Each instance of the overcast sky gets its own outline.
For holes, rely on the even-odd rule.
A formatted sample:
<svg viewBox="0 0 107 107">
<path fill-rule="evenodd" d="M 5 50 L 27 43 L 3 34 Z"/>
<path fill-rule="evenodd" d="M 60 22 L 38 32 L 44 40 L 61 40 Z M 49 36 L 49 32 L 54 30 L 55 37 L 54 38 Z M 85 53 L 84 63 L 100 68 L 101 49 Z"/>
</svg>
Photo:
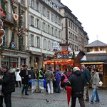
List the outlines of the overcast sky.
<svg viewBox="0 0 107 107">
<path fill-rule="evenodd" d="M 78 19 L 82 24 L 82 25 L 84 28 L 84 29 L 88 34 L 90 41 L 89 39 L 89 43 L 93 42 L 93 41 L 98 39 L 99 40 L 105 43 L 107 43 L 107 0 L 61 0 L 62 3 L 70 8 L 72 12 Z"/>
</svg>

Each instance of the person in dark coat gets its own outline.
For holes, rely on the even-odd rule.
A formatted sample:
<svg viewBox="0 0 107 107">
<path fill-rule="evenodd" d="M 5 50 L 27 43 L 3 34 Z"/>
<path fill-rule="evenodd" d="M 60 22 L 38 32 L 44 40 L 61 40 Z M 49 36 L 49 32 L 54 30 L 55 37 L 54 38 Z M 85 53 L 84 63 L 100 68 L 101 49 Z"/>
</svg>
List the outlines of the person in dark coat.
<svg viewBox="0 0 107 107">
<path fill-rule="evenodd" d="M 4 100 L 6 107 L 12 107 L 11 100 L 11 95 L 13 91 L 14 93 L 15 89 L 15 72 L 9 72 L 8 68 L 5 66 L 3 66 L 2 69 L 3 74 L 3 78 L 0 78 L 0 82 L 2 85 L 2 91 L 3 95 L 1 99 L 0 97 L 0 107 L 3 107 L 3 97 L 4 99 Z"/>
<path fill-rule="evenodd" d="M 57 70 L 55 72 L 55 84 L 54 82 L 55 85 L 54 90 L 56 93 L 60 93 L 61 91 L 60 87 L 61 79 L 61 73 L 57 67 Z"/>
<path fill-rule="evenodd" d="M 24 92 L 26 96 L 27 94 L 28 96 L 28 85 L 29 77 L 27 67 L 26 65 L 23 65 L 23 69 L 21 71 L 19 75 L 21 76 L 22 80 L 23 87 L 22 88 L 22 96 Z"/>
<path fill-rule="evenodd" d="M 85 107 L 83 96 L 84 88 L 84 79 L 80 70 L 78 67 L 74 67 L 73 70 L 73 72 L 71 76 L 69 77 L 69 81 L 72 88 L 72 94 L 71 107 L 76 107 L 76 98 L 78 98 L 80 105 L 80 107 Z"/>
<path fill-rule="evenodd" d="M 85 84 L 84 89 L 84 99 L 85 101 L 89 101 L 89 91 L 88 93 L 89 89 L 89 86 L 91 78 L 91 74 L 89 70 L 84 66 L 86 65 L 81 65 L 82 76 L 83 74 Z"/>
<path fill-rule="evenodd" d="M 29 83 L 28 86 L 29 87 L 31 88 L 32 86 L 32 82 L 31 81 L 35 79 L 36 79 L 36 78 L 33 67 L 32 66 L 30 70 L 28 70 Z"/>
</svg>

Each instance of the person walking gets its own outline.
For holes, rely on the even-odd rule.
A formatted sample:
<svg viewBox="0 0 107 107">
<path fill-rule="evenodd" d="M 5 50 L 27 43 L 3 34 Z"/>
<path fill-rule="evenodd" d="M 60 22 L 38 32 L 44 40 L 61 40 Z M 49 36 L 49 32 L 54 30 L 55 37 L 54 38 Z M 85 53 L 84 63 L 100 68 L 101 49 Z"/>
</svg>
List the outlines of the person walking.
<svg viewBox="0 0 107 107">
<path fill-rule="evenodd" d="M 69 79 L 70 85 L 72 88 L 72 96 L 71 103 L 71 107 L 76 107 L 76 98 L 78 98 L 80 105 L 80 107 L 85 107 L 84 98 L 83 99 L 84 87 L 84 79 L 80 70 L 78 67 L 74 67 L 73 69 L 73 73 L 72 74 L 69 78 L 68 81 Z"/>
<path fill-rule="evenodd" d="M 19 87 L 17 86 L 21 87 L 21 76 L 19 75 L 20 73 L 20 69 L 18 67 L 15 72 L 16 80 L 16 87 Z"/>
<path fill-rule="evenodd" d="M 92 85 L 93 91 L 92 89 L 91 102 L 93 105 L 94 101 L 96 102 L 100 102 L 99 96 L 98 93 L 98 88 L 100 79 L 99 76 L 99 72 L 98 74 L 97 69 L 93 68 L 95 69 L 92 69 L 91 73 L 92 71 L 91 77 Z M 95 98 L 96 98 L 96 99 L 95 100 Z"/>
<path fill-rule="evenodd" d="M 81 65 L 81 68 L 82 74 L 84 78 L 84 84 L 85 82 L 84 91 L 84 99 L 85 101 L 89 101 L 89 86 L 91 78 L 91 76 L 90 71 L 84 66 L 86 65 Z"/>
<path fill-rule="evenodd" d="M 55 72 L 55 85 L 54 89 L 55 87 L 54 91 L 57 93 L 60 93 L 61 91 L 60 87 L 61 79 L 61 73 L 58 67 Z"/>
<path fill-rule="evenodd" d="M 44 79 L 44 72 L 42 67 L 39 71 L 39 79 Z"/>
<path fill-rule="evenodd" d="M 28 92 L 28 85 L 29 77 L 27 67 L 27 65 L 23 65 L 23 67 L 19 75 L 21 76 L 22 80 L 23 87 L 22 88 L 22 96 L 23 94 L 24 93 L 26 94 L 24 95 L 29 95 Z"/>
<path fill-rule="evenodd" d="M 0 68 L 0 107 L 3 107 L 3 99 L 2 86 L 2 81 L 1 80 L 3 79 L 3 75 L 2 68 Z"/>
<path fill-rule="evenodd" d="M 52 70 L 52 68 L 50 66 L 49 68 L 45 73 L 45 75 L 47 87 L 48 94 L 53 93 L 53 82 L 54 76 Z"/>
<path fill-rule="evenodd" d="M 32 91 L 33 93 L 34 89 L 32 88 L 34 88 L 36 76 L 35 77 L 34 68 L 32 66 L 30 70 L 28 70 L 28 75 L 29 79 L 28 88 L 30 88 Z"/>
<path fill-rule="evenodd" d="M 12 107 L 11 95 L 13 91 L 14 93 L 15 89 L 15 72 L 10 72 L 7 67 L 8 66 L 2 66 L 3 77 L 1 78 L 0 79 L 0 84 L 2 84 L 2 92 L 3 96 L 1 97 L 0 98 L 0 107 L 3 107 L 3 98 L 6 106 L 7 107 Z"/>
</svg>

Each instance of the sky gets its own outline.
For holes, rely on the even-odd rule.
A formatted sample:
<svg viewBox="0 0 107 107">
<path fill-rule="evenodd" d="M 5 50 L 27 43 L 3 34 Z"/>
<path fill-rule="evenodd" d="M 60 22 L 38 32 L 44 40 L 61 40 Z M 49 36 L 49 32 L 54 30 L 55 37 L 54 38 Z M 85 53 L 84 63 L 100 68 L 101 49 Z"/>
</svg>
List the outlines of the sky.
<svg viewBox="0 0 107 107">
<path fill-rule="evenodd" d="M 105 43 L 107 43 L 107 38 L 106 40 L 107 36 L 107 0 L 61 0 L 62 3 L 67 6 L 78 19 L 81 22 L 84 29 L 88 34 L 89 39 L 89 43 L 90 43 L 96 40 L 99 40 Z"/>
</svg>

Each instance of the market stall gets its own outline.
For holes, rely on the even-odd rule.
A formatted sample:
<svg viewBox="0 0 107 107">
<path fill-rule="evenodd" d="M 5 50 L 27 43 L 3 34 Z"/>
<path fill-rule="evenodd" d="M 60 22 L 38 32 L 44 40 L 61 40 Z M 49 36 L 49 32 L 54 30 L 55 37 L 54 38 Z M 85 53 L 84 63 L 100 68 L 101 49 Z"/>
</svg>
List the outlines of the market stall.
<svg viewBox="0 0 107 107">
<path fill-rule="evenodd" d="M 47 69 L 48 66 L 52 66 L 50 67 L 54 68 L 55 71 L 56 67 L 59 67 L 61 71 L 65 71 L 69 65 L 70 66 L 72 67 L 74 63 L 74 60 L 72 59 L 64 59 L 60 58 L 62 59 L 55 59 L 44 61 L 44 64 Z"/>
</svg>

